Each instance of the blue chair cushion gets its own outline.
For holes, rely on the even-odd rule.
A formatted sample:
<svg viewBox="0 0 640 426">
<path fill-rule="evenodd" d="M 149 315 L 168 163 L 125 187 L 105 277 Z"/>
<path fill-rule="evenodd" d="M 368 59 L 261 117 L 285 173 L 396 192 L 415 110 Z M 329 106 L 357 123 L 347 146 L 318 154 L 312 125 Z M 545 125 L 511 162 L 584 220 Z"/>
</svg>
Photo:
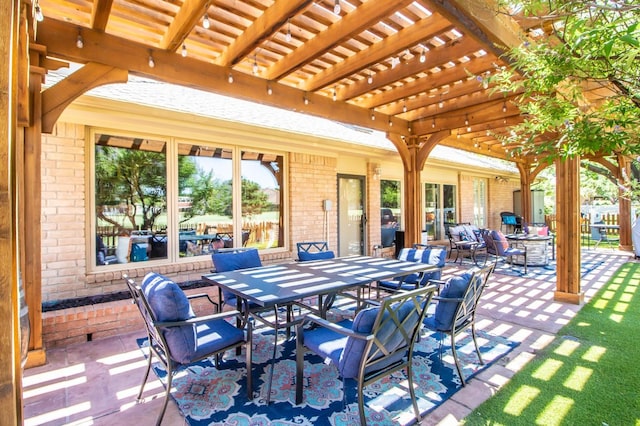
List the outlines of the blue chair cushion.
<svg viewBox="0 0 640 426">
<path fill-rule="evenodd" d="M 224 272 L 257 267 L 263 266 L 262 265 L 257 249 L 251 249 L 242 251 L 232 252 L 212 253 L 212 260 L 214 267 L 217 272 Z M 234 294 L 223 290 L 223 296 L 225 303 L 235 306 L 236 302 L 236 298 Z"/>
<path fill-rule="evenodd" d="M 425 326 L 431 330 L 448 332 L 452 329 L 452 324 L 456 310 L 460 302 L 450 302 L 438 300 L 434 315 L 427 317 L 424 321 Z M 469 272 L 467 272 L 459 276 L 452 277 L 440 291 L 439 298 L 462 298 L 469 285 L 473 274 Z"/>
<path fill-rule="evenodd" d="M 420 262 L 426 263 L 430 265 L 434 265 L 442 269 L 445 265 L 447 253 L 445 249 L 437 247 L 421 249 L 415 249 L 403 248 L 398 255 L 398 260 Z M 419 282 L 420 275 L 416 273 L 406 276 L 402 281 L 408 285 L 403 284 L 403 289 L 414 289 L 416 288 L 415 284 Z M 420 286 L 425 285 L 427 281 L 441 278 L 441 270 L 426 272 L 420 282 Z M 397 288 L 397 284 L 398 280 L 386 281 L 390 288 Z M 383 286 L 384 281 L 382 281 Z"/>
<path fill-rule="evenodd" d="M 329 249 L 328 251 L 310 252 L 302 251 L 298 252 L 298 257 L 300 261 L 309 261 L 327 259 L 331 259 L 335 258 L 335 253 Z"/>
<path fill-rule="evenodd" d="M 212 261 L 217 272 L 223 272 L 263 266 L 262 265 L 257 249 L 245 250 L 247 251 L 214 253 L 212 255 Z"/>
</svg>

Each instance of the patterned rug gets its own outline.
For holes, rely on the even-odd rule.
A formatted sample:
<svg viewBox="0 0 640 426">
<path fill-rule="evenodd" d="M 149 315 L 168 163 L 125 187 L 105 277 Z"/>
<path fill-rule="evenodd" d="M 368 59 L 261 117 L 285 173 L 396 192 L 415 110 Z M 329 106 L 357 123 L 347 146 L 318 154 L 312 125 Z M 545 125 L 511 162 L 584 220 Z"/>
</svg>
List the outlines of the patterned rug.
<svg viewBox="0 0 640 426">
<path fill-rule="evenodd" d="M 280 333 L 270 404 L 265 403 L 270 358 L 273 350 L 273 330 L 254 334 L 254 400 L 246 400 L 246 386 L 244 354 L 237 357 L 234 350 L 226 354 L 220 370 L 216 370 L 212 361 L 206 360 L 181 371 L 174 377 L 172 396 L 189 425 L 351 425 L 359 423 L 355 380 L 346 380 L 346 398 L 343 394 L 343 384 L 334 366 L 325 364 L 322 359 L 309 352 L 305 356 L 304 377 L 305 383 L 304 400 L 300 406 L 295 406 L 295 337 L 287 341 L 284 333 Z M 443 340 L 442 357 L 439 356 L 439 334 L 423 334 L 415 349 L 413 365 L 419 408 L 424 415 L 445 401 L 462 387 L 455 370 L 448 337 Z M 398 372 L 365 388 L 366 417 L 368 425 L 394 425 L 415 423 L 415 419 L 404 372 Z M 458 354 L 466 377 L 470 378 L 512 350 L 518 344 L 480 331 L 477 338 L 486 365 L 479 364 L 470 336 L 460 335 L 457 340 Z M 165 385 L 166 373 L 160 365 L 154 364 L 153 370 Z M 148 357 L 147 340 L 141 339 L 137 342 Z"/>
</svg>

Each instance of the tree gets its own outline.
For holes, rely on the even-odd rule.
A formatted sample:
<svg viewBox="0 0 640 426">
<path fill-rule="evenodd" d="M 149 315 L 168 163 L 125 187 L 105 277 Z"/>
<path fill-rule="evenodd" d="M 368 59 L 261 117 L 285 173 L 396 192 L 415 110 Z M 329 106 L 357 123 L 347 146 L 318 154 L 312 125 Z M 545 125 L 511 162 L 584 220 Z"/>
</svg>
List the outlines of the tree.
<svg viewBox="0 0 640 426">
<path fill-rule="evenodd" d="M 509 54 L 513 67 L 505 69 L 489 78 L 502 93 L 522 92 L 515 102 L 525 117 L 524 122 L 511 128 L 510 134 L 503 138 L 503 143 L 517 146 L 515 154 L 532 155 L 548 160 L 577 156 L 606 155 L 617 153 L 636 156 L 640 151 L 640 31 L 638 25 L 640 21 L 640 3 L 630 0 L 584 1 L 580 0 L 512 1 L 502 3 L 502 10 L 518 10 L 518 15 L 524 15 L 528 21 L 537 21 L 539 26 L 547 35 L 512 49 Z"/>
<path fill-rule="evenodd" d="M 157 217 L 166 211 L 166 162 L 164 154 L 155 152 L 102 146 L 96 146 L 96 212 L 98 218 L 119 228 L 124 227 L 124 223 L 116 220 L 105 214 L 105 206 L 120 206 L 125 205 L 124 213 L 132 228 L 152 229 Z M 142 223 L 138 223 L 138 218 L 142 218 Z"/>
<path fill-rule="evenodd" d="M 242 195 L 242 210 L 243 216 L 246 216 L 250 217 L 261 213 L 269 206 L 268 197 L 262 190 L 259 184 L 248 179 L 242 178 L 242 185 L 241 189 Z"/>
</svg>

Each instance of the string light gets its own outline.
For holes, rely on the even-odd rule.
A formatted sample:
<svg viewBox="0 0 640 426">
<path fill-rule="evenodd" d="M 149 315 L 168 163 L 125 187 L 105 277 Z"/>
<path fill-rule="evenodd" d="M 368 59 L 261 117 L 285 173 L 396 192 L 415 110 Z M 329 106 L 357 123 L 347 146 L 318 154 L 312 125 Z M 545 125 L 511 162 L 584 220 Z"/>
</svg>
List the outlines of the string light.
<svg viewBox="0 0 640 426">
<path fill-rule="evenodd" d="M 389 127 L 392 127 L 393 125 L 392 119 L 390 118 L 389 117 L 388 123 Z"/>
<path fill-rule="evenodd" d="M 505 113 L 507 112 L 506 100 L 504 103 L 503 101 L 502 112 Z"/>
<path fill-rule="evenodd" d="M 333 89 L 333 94 L 332 96 L 334 103 L 337 99 L 337 93 L 335 85 Z"/>
<path fill-rule="evenodd" d="M 471 132 L 471 126 L 469 124 L 468 113 L 465 117 L 465 125 L 467 126 L 466 130 L 468 131 L 466 132 Z"/>
<path fill-rule="evenodd" d="M 38 1 L 36 1 L 34 7 L 34 15 L 36 19 L 37 22 L 43 22 L 44 18 L 44 16 L 41 8 Z"/>
<path fill-rule="evenodd" d="M 76 42 L 76 46 L 78 49 L 82 49 L 84 46 L 84 41 L 81 32 L 80 28 L 78 31 L 78 34 Z"/>
<path fill-rule="evenodd" d="M 459 128 L 457 131 L 457 135 L 456 138 L 459 139 L 461 138 L 460 132 Z"/>
<path fill-rule="evenodd" d="M 436 124 L 435 117 L 432 121 L 432 126 L 430 127 L 435 128 L 436 126 Z"/>
<path fill-rule="evenodd" d="M 229 71 L 228 78 L 228 83 L 230 83 L 230 84 L 234 82 L 234 78 L 232 73 L 230 72 Z"/>
<path fill-rule="evenodd" d="M 210 21 L 208 15 L 209 14 L 205 14 L 203 18 L 202 24 L 203 28 L 208 29 L 210 28 Z"/>
<path fill-rule="evenodd" d="M 305 105 L 308 105 L 309 103 L 309 99 L 306 93 L 303 97 L 303 101 Z"/>
<path fill-rule="evenodd" d="M 368 79 L 367 80 L 368 84 L 372 84 L 373 82 L 373 77 L 371 71 L 369 71 Z"/>
<path fill-rule="evenodd" d="M 154 68 L 155 66 L 155 62 L 151 51 L 149 51 L 148 64 L 148 65 L 150 68 Z"/>
<path fill-rule="evenodd" d="M 419 59 L 420 63 L 425 63 L 426 59 L 426 50 L 427 49 L 423 48 L 420 55 Z"/>
<path fill-rule="evenodd" d="M 186 44 L 183 44 L 182 47 L 181 53 L 182 57 L 187 57 L 187 49 Z"/>
<path fill-rule="evenodd" d="M 267 84 L 267 93 L 268 95 L 272 95 L 273 94 L 273 90 L 271 86 L 271 84 Z"/>
<path fill-rule="evenodd" d="M 375 116 L 375 112 L 372 108 L 371 113 L 371 120 L 374 121 L 375 121 L 376 117 Z"/>
<path fill-rule="evenodd" d="M 291 42 L 292 38 L 290 23 L 289 19 L 288 22 L 288 26 L 286 36 L 285 38 L 287 42 Z"/>
<path fill-rule="evenodd" d="M 442 93 L 440 96 L 440 100 L 438 104 L 439 109 L 440 108 L 443 108 L 444 106 L 444 102 L 442 98 Z"/>
<path fill-rule="evenodd" d="M 340 0 L 335 0 L 334 9 L 334 14 L 339 15 L 341 11 L 341 9 Z"/>
<path fill-rule="evenodd" d="M 403 113 L 406 113 L 407 111 L 407 107 L 406 102 L 405 100 L 403 107 Z"/>
<path fill-rule="evenodd" d="M 254 61 L 252 69 L 253 71 L 253 75 L 258 74 L 259 69 L 258 66 L 257 59 L 257 55 L 254 55 Z"/>
</svg>

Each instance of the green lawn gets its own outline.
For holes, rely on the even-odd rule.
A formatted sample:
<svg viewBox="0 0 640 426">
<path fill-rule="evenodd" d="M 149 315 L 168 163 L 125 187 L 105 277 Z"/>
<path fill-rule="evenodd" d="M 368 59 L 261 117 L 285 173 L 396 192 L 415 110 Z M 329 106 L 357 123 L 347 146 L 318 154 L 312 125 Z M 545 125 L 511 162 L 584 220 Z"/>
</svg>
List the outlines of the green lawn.
<svg viewBox="0 0 640 426">
<path fill-rule="evenodd" d="M 596 425 L 601 426 L 640 425 L 640 290 L 640 263 L 625 263 L 590 302 L 582 308 L 575 318 L 559 332 L 555 340 L 494 396 L 481 405 L 464 420 L 465 425 Z"/>
</svg>

